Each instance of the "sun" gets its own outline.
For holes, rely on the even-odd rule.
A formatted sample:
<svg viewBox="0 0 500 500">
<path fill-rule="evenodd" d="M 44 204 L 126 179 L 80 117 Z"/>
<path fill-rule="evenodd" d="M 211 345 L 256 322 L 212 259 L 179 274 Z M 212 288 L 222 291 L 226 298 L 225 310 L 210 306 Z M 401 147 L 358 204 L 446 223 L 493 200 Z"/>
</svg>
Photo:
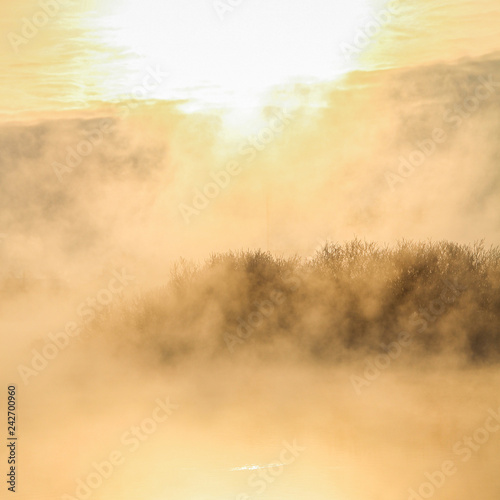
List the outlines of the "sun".
<svg viewBox="0 0 500 500">
<path fill-rule="evenodd" d="M 149 96 L 158 99 L 187 98 L 211 105 L 239 105 L 247 99 L 254 100 L 266 90 L 278 85 L 291 84 L 305 79 L 317 81 L 329 80 L 352 69 L 352 61 L 347 61 L 341 49 L 343 43 L 353 41 L 357 29 L 383 2 L 372 0 L 313 0 L 309 2 L 286 0 L 241 2 L 229 10 L 221 17 L 212 0 L 172 0 L 168 1 L 148 0 L 104 0 L 98 15 L 93 20 L 96 36 L 103 49 L 114 52 L 118 61 L 105 85 L 116 86 L 116 92 L 133 85 L 148 66 L 160 65 L 171 76 Z"/>
</svg>

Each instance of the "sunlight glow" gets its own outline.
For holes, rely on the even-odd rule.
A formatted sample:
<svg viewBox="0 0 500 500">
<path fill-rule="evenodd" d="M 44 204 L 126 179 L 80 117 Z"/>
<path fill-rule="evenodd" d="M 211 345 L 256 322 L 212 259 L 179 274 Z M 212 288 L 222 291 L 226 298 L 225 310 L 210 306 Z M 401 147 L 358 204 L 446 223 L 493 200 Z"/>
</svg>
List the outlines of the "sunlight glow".
<svg viewBox="0 0 500 500">
<path fill-rule="evenodd" d="M 271 464 L 261 465 L 250 465 L 238 467 L 231 468 L 230 471 L 235 471 L 252 470 L 256 470 L 272 468 L 284 466 L 286 464 L 279 463 L 273 464 L 275 463 Z"/>
<path fill-rule="evenodd" d="M 294 2 L 287 0 L 243 2 L 220 19 L 211 1 L 195 1 L 174 0 L 167 2 L 152 0 L 108 0 L 95 23 L 99 26 L 99 42 L 119 57 L 122 68 L 120 81 L 115 82 L 117 89 L 135 85 L 141 67 L 159 65 L 169 72 L 169 78 L 150 97 L 162 99 L 195 97 L 213 105 L 218 104 L 238 105 L 257 99 L 257 95 L 270 87 L 303 79 L 330 80 L 352 68 L 352 61 L 347 61 L 340 48 L 341 42 L 351 42 L 358 27 L 367 19 L 376 1 L 370 0 Z"/>
</svg>

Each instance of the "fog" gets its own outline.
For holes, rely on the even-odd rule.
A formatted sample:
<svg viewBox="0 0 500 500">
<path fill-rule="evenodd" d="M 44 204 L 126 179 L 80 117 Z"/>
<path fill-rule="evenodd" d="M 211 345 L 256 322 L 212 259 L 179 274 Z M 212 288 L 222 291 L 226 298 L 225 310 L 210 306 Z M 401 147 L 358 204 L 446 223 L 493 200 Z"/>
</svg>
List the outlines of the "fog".
<svg viewBox="0 0 500 500">
<path fill-rule="evenodd" d="M 227 111 L 218 109 L 209 114 L 181 112 L 181 103 L 123 103 L 79 114 L 73 112 L 2 123 L 2 242 L 7 264 L 30 268 L 30 258 L 35 262 L 30 271 L 60 273 L 61 268 L 78 275 L 83 264 L 99 267 L 108 256 L 126 255 L 135 267 L 150 263 L 154 269 L 137 273 L 142 277 L 167 268 L 180 256 L 201 260 L 214 251 L 244 248 L 264 248 L 281 253 L 310 255 L 321 240 L 345 241 L 356 236 L 385 243 L 404 238 L 472 242 L 485 238 L 488 244 L 498 244 L 497 149 L 499 90 L 498 60 L 492 58 L 416 69 L 352 74 L 329 89 L 300 86 L 278 89 L 274 100 L 283 106 L 266 107 L 259 117 L 251 116 L 245 130 L 225 129 Z M 227 187 L 214 189 L 212 174 L 221 176 L 218 183 L 227 184 L 227 165 L 233 165 Z M 276 132 L 267 127 L 277 124 L 273 114 L 278 113 L 282 131 Z M 96 143 L 87 148 L 86 137 Z M 432 138 L 438 128 L 439 143 Z M 89 156 L 76 154 L 77 147 Z M 206 190 L 210 197 L 196 195 Z M 415 166 L 401 164 L 411 160 Z"/>
<path fill-rule="evenodd" d="M 0 370 L 1 378 L 18 386 L 20 498 L 167 499 L 409 499 L 435 499 L 498 498 L 500 403 L 498 396 L 499 252 L 493 247 L 500 241 L 499 154 L 500 65 L 498 55 L 411 69 L 352 74 L 329 85 L 277 87 L 263 111 L 247 110 L 248 119 L 236 123 L 227 109 L 189 110 L 186 101 L 95 103 L 86 111 L 28 114 L 16 120 L 4 119 L 0 127 L 1 329 L 8 340 Z M 98 486 L 78 488 L 114 451 L 122 455 L 119 464 L 94 478 Z M 130 427 L 143 425 L 152 431 L 132 440 Z"/>
</svg>

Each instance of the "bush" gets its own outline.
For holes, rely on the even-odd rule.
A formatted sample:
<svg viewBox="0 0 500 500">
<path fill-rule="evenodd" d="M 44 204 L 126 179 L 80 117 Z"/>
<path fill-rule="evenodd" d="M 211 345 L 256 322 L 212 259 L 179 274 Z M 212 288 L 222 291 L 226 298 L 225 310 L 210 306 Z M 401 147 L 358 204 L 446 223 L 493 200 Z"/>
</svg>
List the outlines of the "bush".
<svg viewBox="0 0 500 500">
<path fill-rule="evenodd" d="M 446 242 L 401 242 L 394 247 L 380 247 L 373 243 L 356 240 L 344 244 L 328 243 L 310 259 L 276 257 L 263 251 L 230 252 L 212 255 L 201 267 L 182 260 L 174 267 L 170 281 L 164 287 L 145 294 L 100 327 L 109 339 L 140 352 L 152 354 L 161 362 L 171 362 L 194 355 L 207 358 L 252 352 L 283 353 L 324 362 L 338 361 L 356 356 L 381 352 L 405 330 L 414 340 L 407 351 L 413 356 L 452 354 L 474 362 L 496 362 L 500 357 L 500 253 L 498 248 L 485 249 L 482 243 L 470 246 Z"/>
</svg>

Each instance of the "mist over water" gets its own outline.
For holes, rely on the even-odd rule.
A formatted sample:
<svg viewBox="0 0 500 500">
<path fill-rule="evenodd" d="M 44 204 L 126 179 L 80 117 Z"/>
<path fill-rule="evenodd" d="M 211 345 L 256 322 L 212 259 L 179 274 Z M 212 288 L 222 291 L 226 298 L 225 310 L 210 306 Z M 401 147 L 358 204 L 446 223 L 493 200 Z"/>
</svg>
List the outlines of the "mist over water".
<svg viewBox="0 0 500 500">
<path fill-rule="evenodd" d="M 334 81 L 275 86 L 260 106 L 235 107 L 216 98 L 206 107 L 181 92 L 137 98 L 126 92 L 111 100 L 97 85 L 105 61 L 74 94 L 61 91 L 74 84 L 79 62 L 73 57 L 52 86 L 26 81 L 5 102 L 0 128 L 0 324 L 5 344 L 0 371 L 2 381 L 19 386 L 19 497 L 23 499 L 210 500 L 288 499 L 340 500 L 499 499 L 499 337 L 500 149 L 500 53 L 494 38 L 495 9 L 481 38 L 475 18 L 461 39 L 453 22 L 440 33 L 433 56 L 418 51 L 418 33 L 412 38 L 390 25 L 361 60 L 369 68 L 348 73 Z M 405 7 L 403 19 L 427 19 L 418 26 L 434 26 L 446 1 L 430 8 Z M 81 27 L 73 11 L 73 25 L 63 16 L 42 37 Z M 53 57 L 52 52 L 34 48 L 15 72 L 28 71 L 37 56 Z M 133 82 L 140 86 L 143 74 L 164 78 L 155 66 L 144 65 Z M 23 92 L 32 96 L 32 106 L 13 106 Z M 455 2 L 463 17 L 471 15 L 469 2 Z M 479 40 L 470 51 L 464 49 L 470 39 Z M 39 84 L 46 94 L 32 91 Z M 86 106 L 75 104 L 79 94 Z"/>
<path fill-rule="evenodd" d="M 307 108 L 309 98 L 317 100 L 315 88 L 299 86 L 283 89 L 282 106 L 268 106 L 242 131 L 225 136 L 225 110 L 186 114 L 175 104 L 125 102 L 91 113 L 60 112 L 50 118 L 2 123 L 2 218 L 3 250 L 11 260 L 29 267 L 30 257 L 36 264 L 33 273 L 71 271 L 71 267 L 97 267 L 120 255 L 134 267 L 152 266 L 148 272 L 137 272 L 141 280 L 152 274 L 158 284 L 158 265 L 163 272 L 180 257 L 203 259 L 212 252 L 244 248 L 260 248 L 309 256 L 324 240 L 345 241 L 355 236 L 388 243 L 403 238 L 473 242 L 484 238 L 489 245 L 499 242 L 497 144 L 500 73 L 497 58 L 493 57 L 407 70 L 352 74 L 323 92 L 323 107 Z M 279 122 L 281 130 L 274 132 L 269 126 Z"/>
</svg>

